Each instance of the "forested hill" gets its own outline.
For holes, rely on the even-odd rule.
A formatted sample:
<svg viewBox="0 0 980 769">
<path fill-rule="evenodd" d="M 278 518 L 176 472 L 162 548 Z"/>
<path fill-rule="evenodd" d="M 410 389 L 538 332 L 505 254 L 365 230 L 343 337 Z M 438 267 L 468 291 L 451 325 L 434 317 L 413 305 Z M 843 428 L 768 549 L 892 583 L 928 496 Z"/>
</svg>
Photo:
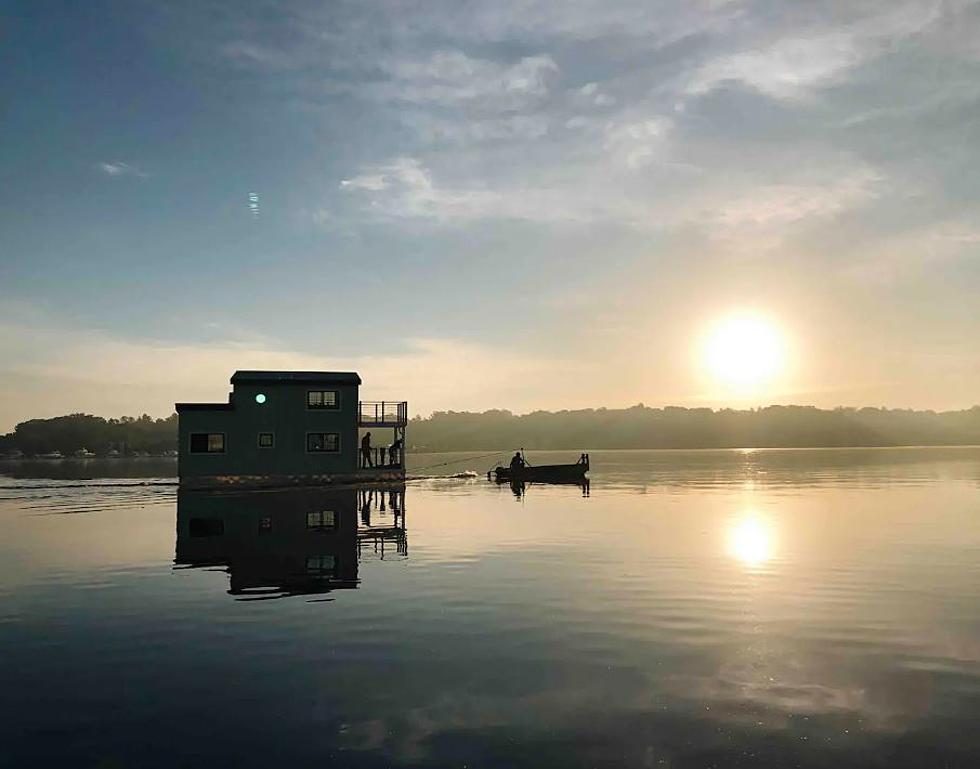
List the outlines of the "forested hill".
<svg viewBox="0 0 980 769">
<path fill-rule="evenodd" d="M 552 412 L 541 411 L 519 416 L 498 409 L 481 413 L 437 412 L 430 417 L 412 419 L 407 434 L 410 449 L 420 451 L 535 449 L 596 449 L 879 446 L 916 445 L 980 445 L 980 405 L 963 411 L 940 412 L 867 408 L 822 410 L 803 406 L 774 406 L 751 410 L 666 408 L 658 409 L 640 405 L 625 409 L 594 409 Z M 0 454 L 19 452 L 29 455 L 60 451 L 66 455 L 84 448 L 99 454 L 163 453 L 177 448 L 177 415 L 162 420 L 148 417 L 107 419 L 82 413 L 49 419 L 38 419 L 20 423 L 11 434 L 0 436 Z"/>
<path fill-rule="evenodd" d="M 761 447 L 809 447 L 980 444 L 980 405 L 967 410 L 944 412 L 881 409 L 873 408 L 824 410 L 802 406 L 774 406 L 750 410 L 665 407 L 661 409 L 640 405 L 625 409 L 594 409 L 552 412 L 541 411 L 519 416 L 500 410 L 479 413 L 437 412 L 430 417 L 413 419 L 408 430 L 408 443 L 416 449 L 429 451 L 499 449 L 603 449 Z"/>
<path fill-rule="evenodd" d="M 145 414 L 138 418 L 126 417 L 109 419 L 85 414 L 73 414 L 49 419 L 34 419 L 18 424 L 12 433 L 0 436 L 0 454 L 18 452 L 30 455 L 59 451 L 67 455 L 81 449 L 86 449 L 99 455 L 117 452 L 124 455 L 138 453 L 158 454 L 176 449 L 177 439 L 177 414 L 165 419 L 154 419 Z"/>
</svg>

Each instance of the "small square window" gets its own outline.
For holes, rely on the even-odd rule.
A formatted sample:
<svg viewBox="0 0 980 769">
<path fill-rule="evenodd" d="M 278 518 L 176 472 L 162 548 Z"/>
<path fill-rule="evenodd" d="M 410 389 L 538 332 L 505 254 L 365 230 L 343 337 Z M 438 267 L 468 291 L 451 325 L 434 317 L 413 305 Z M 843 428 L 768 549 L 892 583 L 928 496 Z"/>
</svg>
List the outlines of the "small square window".
<svg viewBox="0 0 980 769">
<path fill-rule="evenodd" d="M 272 517 L 262 517 L 259 521 L 258 529 L 259 533 L 267 533 L 272 531 Z"/>
<path fill-rule="evenodd" d="M 258 447 L 262 449 L 269 449 L 274 448 L 275 440 L 274 433 L 270 432 L 260 432 L 258 435 Z"/>
</svg>

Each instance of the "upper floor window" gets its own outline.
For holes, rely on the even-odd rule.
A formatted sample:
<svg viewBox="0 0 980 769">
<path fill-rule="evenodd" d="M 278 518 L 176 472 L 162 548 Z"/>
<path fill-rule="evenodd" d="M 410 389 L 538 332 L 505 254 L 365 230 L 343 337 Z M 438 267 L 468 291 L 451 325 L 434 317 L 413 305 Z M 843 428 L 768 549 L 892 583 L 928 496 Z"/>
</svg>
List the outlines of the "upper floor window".
<svg viewBox="0 0 980 769">
<path fill-rule="evenodd" d="M 335 390 L 311 390 L 307 392 L 307 408 L 312 409 L 339 409 L 339 392 Z"/>
<path fill-rule="evenodd" d="M 307 452 L 340 452 L 340 437 L 339 433 L 307 433 Z"/>
<path fill-rule="evenodd" d="M 274 433 L 270 432 L 258 432 L 258 447 L 264 449 L 269 449 L 274 448 Z"/>
<path fill-rule="evenodd" d="M 225 435 L 222 433 L 191 433 L 190 438 L 190 453 L 225 453 Z"/>
</svg>

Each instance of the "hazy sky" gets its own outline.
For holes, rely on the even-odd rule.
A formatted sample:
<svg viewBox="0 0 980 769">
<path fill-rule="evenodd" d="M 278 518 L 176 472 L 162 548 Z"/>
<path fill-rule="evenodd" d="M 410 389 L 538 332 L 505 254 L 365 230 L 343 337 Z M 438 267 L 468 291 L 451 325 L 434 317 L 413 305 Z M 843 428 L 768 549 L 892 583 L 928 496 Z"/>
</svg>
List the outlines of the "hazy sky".
<svg viewBox="0 0 980 769">
<path fill-rule="evenodd" d="M 980 4 L 966 0 L 858 2 L 527 0 L 420 2 L 126 2 L 5 2 L 0 20 L 0 430 L 23 418 L 72 412 L 168 414 L 175 400 L 224 399 L 234 368 L 355 368 L 365 377 L 364 397 L 408 397 L 413 412 L 504 407 L 519 411 L 590 406 L 796 403 L 957 408 L 980 402 Z M 728 393 L 702 371 L 701 340 L 715 322 L 734 313 L 753 313 L 777 330 L 788 354 L 780 374 L 752 392 Z"/>
</svg>

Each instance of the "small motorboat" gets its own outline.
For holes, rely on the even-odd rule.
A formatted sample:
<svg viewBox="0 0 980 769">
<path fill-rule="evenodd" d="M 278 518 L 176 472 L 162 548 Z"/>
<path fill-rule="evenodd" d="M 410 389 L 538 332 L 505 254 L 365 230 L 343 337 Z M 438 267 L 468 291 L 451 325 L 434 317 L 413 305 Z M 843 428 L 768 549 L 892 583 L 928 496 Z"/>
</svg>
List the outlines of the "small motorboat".
<svg viewBox="0 0 980 769">
<path fill-rule="evenodd" d="M 577 463 L 550 465 L 531 465 L 524 459 L 522 450 L 521 455 L 522 465 L 498 466 L 487 475 L 499 482 L 511 481 L 563 482 L 574 482 L 581 483 L 590 467 L 588 454 L 583 453 Z"/>
</svg>

